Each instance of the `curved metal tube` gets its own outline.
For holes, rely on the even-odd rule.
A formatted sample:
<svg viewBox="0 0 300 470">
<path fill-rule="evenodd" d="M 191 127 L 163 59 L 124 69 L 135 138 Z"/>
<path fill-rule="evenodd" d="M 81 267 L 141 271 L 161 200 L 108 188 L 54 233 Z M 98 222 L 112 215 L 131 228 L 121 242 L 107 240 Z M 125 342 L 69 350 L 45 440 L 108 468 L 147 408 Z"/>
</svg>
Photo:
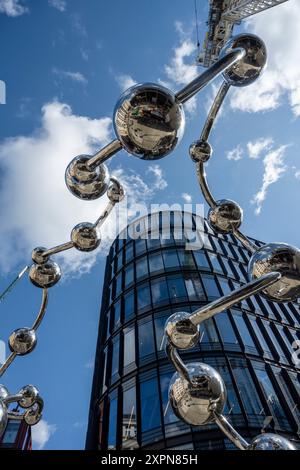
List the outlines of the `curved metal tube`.
<svg viewBox="0 0 300 470">
<path fill-rule="evenodd" d="M 58 245 L 47 250 L 42 253 L 42 256 L 46 258 L 47 257 L 60 252 L 65 251 L 74 247 L 74 245 L 72 241 L 68 242 Z"/>
<path fill-rule="evenodd" d="M 0 377 L 1 377 L 14 360 L 17 355 L 16 353 L 12 352 L 8 357 L 5 362 L 1 367 L 0 370 Z"/>
<path fill-rule="evenodd" d="M 248 283 L 242 287 L 233 291 L 229 294 L 222 297 L 201 308 L 192 314 L 189 318 L 194 325 L 198 325 L 207 319 L 222 311 L 231 307 L 236 303 L 241 301 L 257 293 L 276 282 L 281 278 L 281 274 L 277 272 L 273 272 L 264 275 L 258 279 L 255 280 Z"/>
<path fill-rule="evenodd" d="M 98 228 L 102 225 L 109 215 L 114 207 L 116 203 L 111 201 L 109 201 L 104 211 L 97 220 L 94 225 L 94 226 Z"/>
<path fill-rule="evenodd" d="M 226 418 L 225 416 L 214 411 L 213 410 L 214 419 L 215 417 L 215 422 L 223 433 L 227 436 L 234 445 L 241 450 L 247 450 L 249 446 L 248 442 L 237 432 Z"/>
<path fill-rule="evenodd" d="M 101 164 L 111 157 L 116 153 L 123 148 L 121 142 L 117 139 L 115 139 L 103 148 L 87 161 L 86 164 L 88 168 L 92 169 Z"/>
<path fill-rule="evenodd" d="M 199 184 L 204 197 L 206 201 L 211 208 L 215 208 L 217 204 L 209 188 L 207 181 L 205 172 L 204 163 L 201 162 L 196 164 L 196 171 Z"/>
<path fill-rule="evenodd" d="M 42 297 L 42 301 L 39 312 L 35 321 L 33 324 L 32 328 L 33 330 L 37 330 L 41 323 L 44 317 L 46 311 L 48 300 L 48 290 L 44 288 L 43 291 Z"/>
<path fill-rule="evenodd" d="M 230 87 L 230 84 L 229 84 L 225 81 L 224 80 L 218 91 L 216 96 L 210 109 L 205 123 L 201 134 L 200 139 L 201 140 L 207 141 L 214 123 L 217 115 L 224 100 Z"/>
<path fill-rule="evenodd" d="M 176 348 L 173 347 L 170 343 L 171 342 L 167 342 L 165 349 L 166 354 L 169 359 L 172 363 L 177 371 L 181 377 L 191 383 L 191 382 L 188 371 L 185 365 L 181 359 Z"/>
<path fill-rule="evenodd" d="M 257 251 L 257 247 L 252 243 L 250 241 L 241 231 L 237 229 L 233 229 L 233 234 L 243 245 L 247 250 L 253 254 L 253 253 Z"/>
<path fill-rule="evenodd" d="M 2 402 L 6 404 L 7 405 L 14 402 L 17 402 L 23 398 L 23 395 L 21 394 L 17 394 L 15 395 L 11 395 L 7 397 L 2 399 Z"/>
<path fill-rule="evenodd" d="M 203 88 L 214 78 L 222 72 L 234 64 L 234 63 L 243 58 L 246 53 L 245 49 L 241 48 L 236 48 L 235 50 L 229 53 L 225 56 L 219 60 L 203 73 L 197 77 L 175 95 L 177 99 L 180 103 L 184 103 L 187 101 Z"/>
</svg>

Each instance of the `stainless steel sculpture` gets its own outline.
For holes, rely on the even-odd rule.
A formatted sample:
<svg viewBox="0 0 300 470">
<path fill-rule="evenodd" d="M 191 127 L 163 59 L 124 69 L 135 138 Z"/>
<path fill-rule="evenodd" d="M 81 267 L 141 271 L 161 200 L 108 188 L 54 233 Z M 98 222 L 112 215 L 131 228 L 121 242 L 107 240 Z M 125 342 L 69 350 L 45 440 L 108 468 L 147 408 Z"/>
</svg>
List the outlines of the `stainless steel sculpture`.
<svg viewBox="0 0 300 470">
<path fill-rule="evenodd" d="M 37 247 L 32 252 L 33 263 L 29 270 L 29 277 L 32 283 L 43 290 L 41 308 L 31 328 L 20 328 L 14 331 L 9 338 L 10 355 L 0 370 L 0 377 L 17 356 L 27 355 L 35 348 L 37 341 L 36 332 L 45 314 L 48 297 L 48 289 L 56 284 L 61 278 L 61 272 L 57 263 L 51 260 L 51 256 L 72 248 L 89 253 L 101 244 L 100 228 L 116 204 L 124 198 L 124 188 L 109 172 L 104 162 L 122 149 L 144 160 L 156 160 L 164 157 L 174 150 L 183 135 L 185 123 L 183 105 L 222 72 L 224 81 L 210 110 L 199 140 L 190 146 L 190 155 L 196 166 L 199 183 L 205 198 L 210 207 L 208 221 L 213 230 L 222 233 L 233 233 L 252 254 L 249 266 L 250 283 L 190 314 L 183 312 L 174 314 L 168 319 L 165 329 L 167 340 L 166 353 L 177 371 L 171 381 L 169 395 L 171 405 L 176 415 L 188 423 L 201 426 L 214 421 L 239 449 L 290 449 L 294 447 L 286 439 L 270 434 L 258 436 L 250 445 L 237 433 L 222 413 L 226 399 L 225 385 L 219 373 L 206 364 L 196 363 L 185 365 L 179 355 L 177 349 L 186 349 L 195 345 L 199 339 L 199 328 L 203 321 L 255 293 L 259 292 L 278 301 L 292 300 L 300 296 L 300 258 L 298 249 L 282 244 L 270 244 L 258 249 L 239 231 L 243 218 L 242 209 L 233 201 L 223 199 L 216 201 L 210 191 L 205 176 L 204 165 L 213 154 L 208 139 L 217 114 L 230 86 L 247 86 L 258 78 L 266 63 L 266 49 L 264 43 L 255 35 L 243 34 L 233 38 L 223 49 L 218 61 L 181 90 L 175 93 L 159 85 L 148 83 L 132 87 L 123 94 L 115 107 L 113 122 L 117 138 L 93 155 L 80 155 L 74 158 L 67 167 L 65 176 L 66 184 L 71 193 L 82 200 L 95 200 L 106 193 L 109 201 L 104 211 L 95 223 L 83 222 L 76 225 L 71 232 L 70 240 L 53 248 Z M 30 425 L 36 424 L 41 416 L 43 402 L 36 388 L 30 385 L 25 387 L 15 396 L 9 394 L 4 386 L 0 386 L 0 436 L 4 432 L 8 419 L 23 419 Z M 8 405 L 14 401 L 27 411 L 23 414 L 9 411 Z"/>
<path fill-rule="evenodd" d="M 212 148 L 208 141 L 216 117 L 230 86 L 245 86 L 254 82 L 259 76 L 266 62 L 266 49 L 261 40 L 256 37 L 245 35 L 240 35 L 229 42 L 220 54 L 224 58 L 238 47 L 245 48 L 245 56 L 223 72 L 224 80 L 211 107 L 199 139 L 191 144 L 189 151 L 191 158 L 196 164 L 196 171 L 201 190 L 209 207 L 207 219 L 210 226 L 215 232 L 224 234 L 233 233 L 252 255 L 248 267 L 250 282 L 240 288 L 192 313 L 181 312 L 170 316 L 165 325 L 165 333 L 167 340 L 166 353 L 177 371 L 171 381 L 169 389 L 169 400 L 175 415 L 189 424 L 199 426 L 214 422 L 227 437 L 241 450 L 294 450 L 294 446 L 283 437 L 273 434 L 263 434 L 257 437 L 249 444 L 233 427 L 222 413 L 226 397 L 225 385 L 218 373 L 211 367 L 201 363 L 184 364 L 176 349 L 184 350 L 195 346 L 199 339 L 199 328 L 202 322 L 256 293 L 260 293 L 269 299 L 279 302 L 295 300 L 300 296 L 300 254 L 298 249 L 282 243 L 271 243 L 258 248 L 248 240 L 239 229 L 243 221 L 243 211 L 237 203 L 227 199 L 215 200 L 207 183 L 204 165 L 211 158 Z"/>
</svg>

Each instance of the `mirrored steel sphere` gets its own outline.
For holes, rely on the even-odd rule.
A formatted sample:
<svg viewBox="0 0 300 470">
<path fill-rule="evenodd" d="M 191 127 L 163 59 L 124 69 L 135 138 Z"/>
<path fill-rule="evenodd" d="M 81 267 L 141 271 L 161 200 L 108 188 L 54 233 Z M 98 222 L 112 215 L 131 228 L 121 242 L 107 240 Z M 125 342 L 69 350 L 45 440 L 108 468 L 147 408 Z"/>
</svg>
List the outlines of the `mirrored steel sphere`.
<svg viewBox="0 0 300 470">
<path fill-rule="evenodd" d="M 4 385 L 0 384 L 0 400 L 7 398 L 10 394 L 8 390 Z"/>
<path fill-rule="evenodd" d="M 189 318 L 190 314 L 186 312 L 177 312 L 169 317 L 166 323 L 165 328 L 165 333 L 168 339 L 173 346 L 179 349 L 185 349 L 190 348 L 196 345 L 199 340 L 199 326 L 194 325 Z"/>
<path fill-rule="evenodd" d="M 50 260 L 49 259 L 46 263 L 38 265 L 39 264 L 33 264 L 29 271 L 29 277 L 32 283 L 36 286 L 42 288 L 49 288 L 53 286 L 60 280 L 61 276 L 61 272 L 60 268 L 57 263 Z"/>
<path fill-rule="evenodd" d="M 226 45 L 225 45 L 220 54 L 220 58 L 223 57 L 234 49 L 241 47 L 246 50 L 245 56 L 223 72 L 223 76 L 227 83 L 231 85 L 240 87 L 249 85 L 255 81 L 260 75 L 266 64 L 267 58 L 267 53 L 265 43 L 258 37 L 251 34 L 241 34 L 230 39 Z"/>
<path fill-rule="evenodd" d="M 7 424 L 8 419 L 7 414 L 7 408 L 5 404 L 0 400 L 0 438 L 1 438 L 5 431 Z"/>
<path fill-rule="evenodd" d="M 217 413 L 222 413 L 226 399 L 226 391 L 224 383 L 219 373 L 207 364 L 199 363 L 194 363 L 186 365 L 188 370 L 191 383 L 184 379 L 177 373 L 174 374 L 171 380 L 169 391 L 169 400 L 175 415 L 186 423 L 197 426 L 208 424 L 214 421 L 214 417 L 212 407 Z"/>
<path fill-rule="evenodd" d="M 282 276 L 280 280 L 265 289 L 262 293 L 271 300 L 282 302 L 293 301 L 300 297 L 300 253 L 299 249 L 284 243 L 270 243 L 259 248 L 252 256 L 249 262 L 248 268 L 248 272 L 251 279 L 258 279 L 263 275 L 272 272 L 279 272 Z"/>
<path fill-rule="evenodd" d="M 192 159 L 195 163 L 204 163 L 208 161 L 212 154 L 212 147 L 207 141 L 199 140 L 192 143 L 189 149 L 189 152 Z"/>
<path fill-rule="evenodd" d="M 42 264 L 46 263 L 49 259 L 49 256 L 42 256 L 45 251 L 47 251 L 48 250 L 44 247 L 36 247 L 32 252 L 32 260 L 37 264 Z"/>
<path fill-rule="evenodd" d="M 234 229 L 238 229 L 242 223 L 243 217 L 243 212 L 240 206 L 236 202 L 229 200 L 222 199 L 216 202 L 216 208 L 210 208 L 208 214 L 208 222 L 211 228 L 215 231 L 221 233 L 231 233 Z"/>
<path fill-rule="evenodd" d="M 101 241 L 101 235 L 100 230 L 95 227 L 94 224 L 88 222 L 80 223 L 73 228 L 71 234 L 71 240 L 74 244 L 75 248 L 81 251 L 88 252 L 92 251 L 98 247 Z"/>
<path fill-rule="evenodd" d="M 31 385 L 25 385 L 19 392 L 19 394 L 21 394 L 23 398 L 18 401 L 19 405 L 23 408 L 28 408 L 32 406 L 36 401 L 38 396 L 39 396 L 39 392 L 37 388 L 35 386 Z"/>
<path fill-rule="evenodd" d="M 95 168 L 91 169 L 85 163 L 92 157 L 88 155 L 79 155 L 70 162 L 65 173 L 65 178 L 66 184 L 71 193 L 77 197 L 84 200 L 93 200 L 102 196 L 107 190 L 109 182 L 109 175 L 107 167 L 103 164 L 99 165 Z"/>
<path fill-rule="evenodd" d="M 276 434 L 269 433 L 265 433 L 258 436 L 254 438 L 248 449 L 249 450 L 265 450 L 269 451 L 278 450 L 297 450 L 295 446 L 287 439 L 283 437 Z"/>
<path fill-rule="evenodd" d="M 108 199 L 112 202 L 117 203 L 121 202 L 124 198 L 125 196 L 125 192 L 123 186 L 116 180 L 112 178 L 111 179 L 111 183 L 108 188 L 107 193 Z"/>
<path fill-rule="evenodd" d="M 27 424 L 31 426 L 35 425 L 40 421 L 42 417 L 42 413 L 36 408 L 31 408 L 27 410 L 24 415 L 24 420 Z"/>
<path fill-rule="evenodd" d="M 36 345 L 37 341 L 36 334 L 34 330 L 25 327 L 25 328 L 16 329 L 9 337 L 9 346 L 11 351 L 19 355 L 25 355 L 29 353 L 33 350 Z"/>
<path fill-rule="evenodd" d="M 128 89 L 120 98 L 114 110 L 114 127 L 118 138 L 127 152 L 145 160 L 154 160 L 162 158 L 171 152 L 176 146 L 183 134 L 185 122 L 183 107 L 176 99 L 173 93 L 167 89 L 159 85 L 151 83 L 147 83 L 134 86 Z"/>
</svg>

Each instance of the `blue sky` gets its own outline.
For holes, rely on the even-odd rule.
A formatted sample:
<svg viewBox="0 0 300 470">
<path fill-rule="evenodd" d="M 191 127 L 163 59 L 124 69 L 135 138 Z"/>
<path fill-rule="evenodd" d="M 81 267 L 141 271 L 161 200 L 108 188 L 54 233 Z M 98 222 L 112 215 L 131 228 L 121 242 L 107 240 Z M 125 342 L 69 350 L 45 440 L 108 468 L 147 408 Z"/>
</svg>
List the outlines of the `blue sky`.
<svg viewBox="0 0 300 470">
<path fill-rule="evenodd" d="M 0 77 L 6 84 L 6 105 L 0 105 L 0 180 L 1 214 L 0 243 L 1 290 L 29 260 L 32 248 L 39 245 L 50 246 L 67 241 L 72 227 L 80 221 L 95 221 L 107 201 L 83 202 L 71 196 L 64 184 L 64 168 L 75 155 L 96 150 L 113 138 L 111 119 L 115 103 L 123 89 L 135 82 L 160 81 L 176 91 L 202 70 L 194 65 L 196 55 L 193 1 L 117 0 L 110 2 L 95 0 L 0 0 L 1 61 Z M 244 210 L 243 232 L 269 242 L 284 241 L 299 246 L 298 221 L 299 217 L 300 163 L 299 159 L 300 129 L 299 123 L 300 107 L 299 29 L 300 7 L 298 0 L 291 1 L 255 17 L 237 29 L 256 33 L 265 40 L 269 53 L 268 66 L 263 76 L 252 86 L 242 90 L 231 90 L 211 138 L 214 153 L 206 171 L 216 198 L 231 198 L 240 203 Z M 84 447 L 106 250 L 113 233 L 113 216 L 103 228 L 103 244 L 96 254 L 88 256 L 71 252 L 57 259 L 63 270 L 63 282 L 51 289 L 47 315 L 38 333 L 38 345 L 32 354 L 16 360 L 1 380 L 13 392 L 29 382 L 39 387 L 46 404 L 43 421 L 34 448 L 57 449 L 80 449 Z M 197 183 L 194 166 L 188 155 L 189 144 L 198 137 L 208 108 L 220 79 L 207 88 L 188 106 L 185 135 L 174 154 L 151 164 L 121 152 L 110 161 L 109 168 L 118 174 L 127 188 L 132 213 L 136 202 L 155 203 L 203 203 Z M 1 340 L 6 340 L 13 329 L 31 324 L 39 307 L 41 293 L 25 277 L 1 305 Z M 198 1 L 200 39 L 205 36 L 206 2 Z"/>
</svg>

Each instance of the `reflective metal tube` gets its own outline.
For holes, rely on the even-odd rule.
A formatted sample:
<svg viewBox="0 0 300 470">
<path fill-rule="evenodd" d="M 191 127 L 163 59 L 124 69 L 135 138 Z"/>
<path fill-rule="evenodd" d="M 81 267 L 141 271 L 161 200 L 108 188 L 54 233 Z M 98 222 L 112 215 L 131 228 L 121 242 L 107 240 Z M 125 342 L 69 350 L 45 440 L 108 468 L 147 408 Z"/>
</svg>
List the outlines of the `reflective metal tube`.
<svg viewBox="0 0 300 470">
<path fill-rule="evenodd" d="M 222 85 L 221 85 L 210 109 L 205 123 L 202 131 L 200 139 L 206 141 L 208 140 L 209 136 L 217 115 L 224 100 L 230 87 L 230 86 L 227 82 L 223 81 Z"/>
<path fill-rule="evenodd" d="M 103 163 L 111 157 L 116 153 L 123 148 L 121 142 L 117 139 L 115 139 L 103 148 L 87 161 L 86 164 L 88 168 L 92 169 L 99 165 Z"/>
<path fill-rule="evenodd" d="M 181 359 L 176 348 L 174 348 L 168 341 L 165 348 L 166 355 L 172 363 L 177 371 L 180 375 L 180 376 L 186 380 L 190 383 L 190 379 L 188 371 L 185 365 Z"/>
<path fill-rule="evenodd" d="M 32 330 L 37 330 L 37 329 L 40 325 L 44 317 L 46 311 L 48 300 L 48 291 L 47 289 L 43 289 L 42 300 L 41 306 L 39 312 L 35 321 L 32 327 Z"/>
<path fill-rule="evenodd" d="M 200 162 L 201 163 L 196 164 L 196 171 L 199 184 L 204 197 L 206 201 L 211 208 L 215 208 L 217 204 L 209 188 L 206 177 L 204 163 Z"/>
<path fill-rule="evenodd" d="M 250 241 L 241 231 L 237 229 L 233 229 L 233 234 L 243 245 L 247 250 L 253 254 L 254 253 L 257 251 L 257 247 L 252 243 Z"/>
<path fill-rule="evenodd" d="M 214 411 L 213 412 L 214 417 L 216 423 L 220 429 L 230 440 L 233 444 L 241 450 L 246 450 L 249 446 L 248 442 L 237 432 L 226 418 L 225 416 Z"/>
<path fill-rule="evenodd" d="M 246 53 L 245 49 L 238 47 L 219 60 L 202 74 L 196 78 L 181 90 L 175 94 L 177 99 L 180 103 L 184 103 L 194 96 L 198 92 L 204 87 L 214 78 L 222 72 L 234 64 L 234 63 L 243 58 Z"/>
</svg>

